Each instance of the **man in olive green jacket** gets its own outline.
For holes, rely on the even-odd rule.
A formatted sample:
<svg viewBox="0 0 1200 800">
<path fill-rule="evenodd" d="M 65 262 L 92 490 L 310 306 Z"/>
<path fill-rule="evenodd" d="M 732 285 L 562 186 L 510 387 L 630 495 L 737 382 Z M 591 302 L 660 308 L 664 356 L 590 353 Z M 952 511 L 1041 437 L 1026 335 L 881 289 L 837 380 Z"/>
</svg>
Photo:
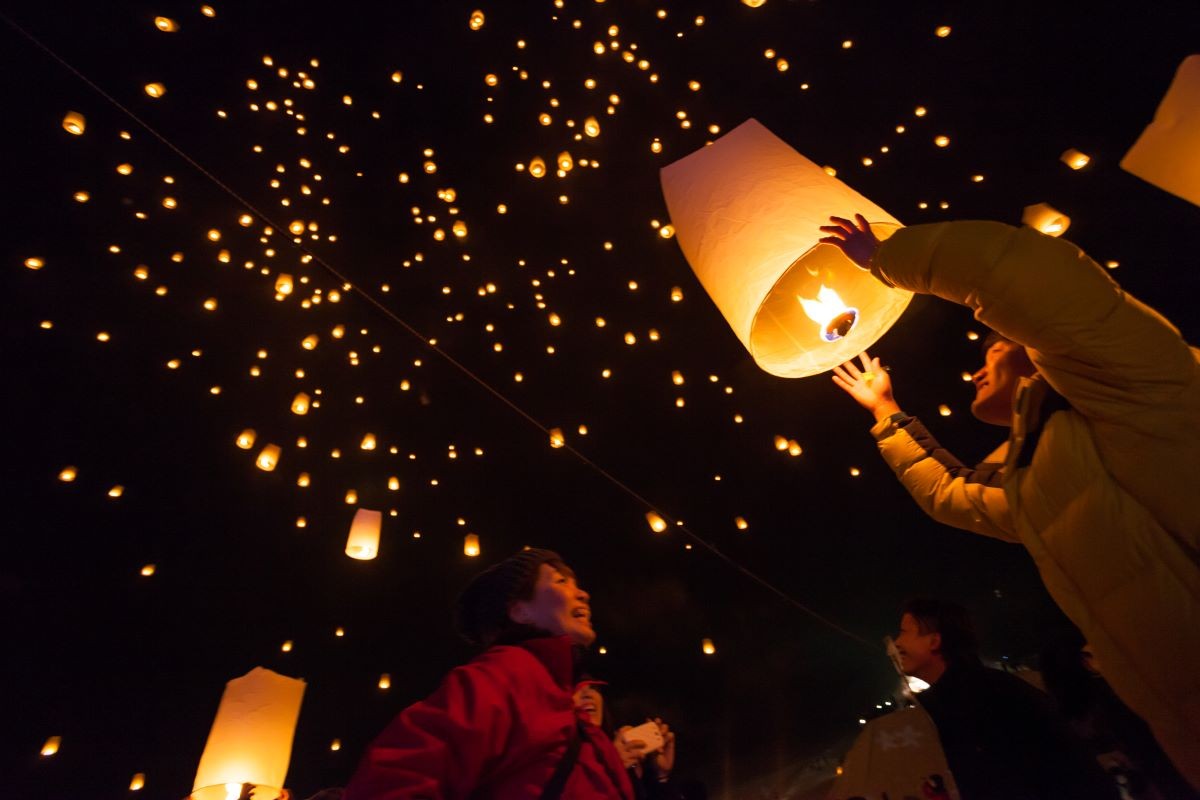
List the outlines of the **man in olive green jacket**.
<svg viewBox="0 0 1200 800">
<path fill-rule="evenodd" d="M 877 417 L 872 432 L 885 459 L 920 506 L 940 522 L 1024 545 L 1033 557 L 1049 593 L 1090 642 L 1106 679 L 1123 700 L 1149 723 L 1166 752 L 1192 784 L 1200 790 L 1200 355 L 1164 317 L 1126 293 L 1091 259 L 1069 242 L 994 222 L 966 221 L 907 227 L 880 244 L 860 215 L 856 222 L 832 217 L 826 240 L 887 285 L 940 297 L 972 308 L 977 319 L 997 332 L 974 379 L 978 394 L 971 410 L 983 421 L 1012 428 L 1007 442 L 975 469 L 968 468 L 940 447 L 917 421 L 903 413 L 892 397 L 890 378 L 875 358 L 837 368 L 834 381 Z"/>
</svg>

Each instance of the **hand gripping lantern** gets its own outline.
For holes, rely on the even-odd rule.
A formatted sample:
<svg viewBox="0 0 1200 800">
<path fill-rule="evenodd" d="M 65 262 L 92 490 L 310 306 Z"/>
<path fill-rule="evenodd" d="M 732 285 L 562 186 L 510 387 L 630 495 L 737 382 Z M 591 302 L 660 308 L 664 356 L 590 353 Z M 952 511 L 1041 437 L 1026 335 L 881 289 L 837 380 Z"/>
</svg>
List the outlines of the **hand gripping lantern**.
<svg viewBox="0 0 1200 800">
<path fill-rule="evenodd" d="M 857 212 L 864 215 L 881 241 L 901 226 L 895 218 L 790 147 L 752 118 L 713 143 L 662 169 L 661 181 L 675 235 L 694 273 L 759 366 L 771 374 L 795 379 L 827 371 L 872 346 L 891 326 L 911 301 L 911 293 L 888 287 L 847 259 L 838 248 L 818 242 L 831 214 L 852 219 Z"/>
</svg>

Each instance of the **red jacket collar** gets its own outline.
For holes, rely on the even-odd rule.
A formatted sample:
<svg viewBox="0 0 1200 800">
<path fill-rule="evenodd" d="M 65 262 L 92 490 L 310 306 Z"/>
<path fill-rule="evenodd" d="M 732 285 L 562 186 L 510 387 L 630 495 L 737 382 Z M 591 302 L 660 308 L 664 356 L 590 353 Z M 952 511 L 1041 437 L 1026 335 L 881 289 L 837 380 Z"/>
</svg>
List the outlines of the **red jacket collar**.
<svg viewBox="0 0 1200 800">
<path fill-rule="evenodd" d="M 569 692 L 574 691 L 575 655 L 575 647 L 569 636 L 559 636 L 532 638 L 515 644 L 519 647 L 525 649 L 537 658 L 546 668 L 557 685 Z"/>
</svg>

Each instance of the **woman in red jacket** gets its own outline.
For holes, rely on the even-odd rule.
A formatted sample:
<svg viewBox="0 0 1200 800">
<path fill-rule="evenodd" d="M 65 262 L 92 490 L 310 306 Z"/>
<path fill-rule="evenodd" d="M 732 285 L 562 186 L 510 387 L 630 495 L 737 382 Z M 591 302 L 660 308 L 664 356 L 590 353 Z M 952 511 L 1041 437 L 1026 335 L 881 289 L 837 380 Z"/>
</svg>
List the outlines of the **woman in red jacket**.
<svg viewBox="0 0 1200 800">
<path fill-rule="evenodd" d="M 347 788 L 344 800 L 456 800 L 460 798 L 507 800 L 590 800 L 601 798 L 632 800 L 633 791 L 615 748 L 602 731 L 574 709 L 573 694 L 577 653 L 594 642 L 588 594 L 577 585 L 574 573 L 555 552 L 529 548 L 488 569 L 473 580 L 458 602 L 458 628 L 465 638 L 486 650 L 472 661 L 451 671 L 434 695 L 405 709 L 371 744 Z"/>
</svg>

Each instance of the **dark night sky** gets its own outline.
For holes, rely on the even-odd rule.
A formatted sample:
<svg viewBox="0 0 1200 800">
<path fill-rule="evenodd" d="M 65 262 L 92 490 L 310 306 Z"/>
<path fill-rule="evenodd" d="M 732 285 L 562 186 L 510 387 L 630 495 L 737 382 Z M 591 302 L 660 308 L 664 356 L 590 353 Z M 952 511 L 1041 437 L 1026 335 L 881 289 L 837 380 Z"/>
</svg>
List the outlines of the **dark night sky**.
<svg viewBox="0 0 1200 800">
<path fill-rule="evenodd" d="M 866 415 L 823 376 L 787 382 L 757 369 L 692 275 L 675 242 L 658 237 L 650 220 L 667 221 L 657 170 L 751 116 L 908 224 L 966 217 L 1019 223 L 1022 206 L 1047 201 L 1074 219 L 1066 236 L 1101 261 L 1120 261 L 1113 276 L 1198 341 L 1200 210 L 1120 170 L 1118 161 L 1150 119 L 1180 61 L 1196 48 L 1200 9 L 1189 1 L 1130 4 L 770 2 L 756 10 L 735 2 L 512 2 L 487 4 L 484 28 L 468 29 L 473 3 L 222 3 L 208 20 L 194 3 L 1 3 L 2 10 L 277 225 L 268 246 L 258 241 L 266 222 L 238 226 L 244 205 L 14 30 L 0 25 L 6 224 L 0 249 L 7 517 L 0 586 L 7 645 L 0 691 L 0 773 L 12 798 L 123 797 L 134 772 L 146 772 L 149 798 L 186 795 L 224 682 L 259 664 L 308 681 L 288 782 L 301 795 L 345 782 L 368 740 L 470 651 L 449 630 L 451 600 L 474 571 L 528 543 L 559 549 L 591 592 L 604 656 L 594 658 L 622 724 L 659 714 L 680 731 L 680 770 L 724 797 L 796 789 L 793 776 L 816 756 L 840 751 L 896 683 L 885 656 L 805 616 L 678 532 L 651 534 L 641 505 L 358 295 L 300 308 L 318 286 L 327 297 L 340 283 L 278 231 L 294 219 L 319 222 L 315 253 L 547 428 L 560 426 L 581 453 L 743 567 L 871 643 L 892 630 L 903 597 L 929 591 L 966 603 L 981 625 L 986 656 L 1024 659 L 1068 629 L 1022 549 L 938 526 L 919 512 L 875 454 Z M 971 387 L 959 377 L 980 359 L 966 310 L 920 297 L 875 349 L 892 367 L 898 400 L 967 461 L 983 457 L 1004 435 L 970 418 Z M 362 507 L 388 509 L 379 558 L 359 563 L 342 555 L 354 488 Z M 601 165 L 535 180 L 512 165 L 565 150 Z M 263 473 L 233 439 L 246 427 L 284 449 L 278 470 Z M 651 69 L 591 52 L 611 24 Z M 282 303 L 271 297 L 277 271 L 311 279 Z M 289 412 L 292 395 L 321 389 L 321 406 L 302 418 Z M 247 106 L 291 97 L 305 121 Z M 87 133 L 71 137 L 59 125 L 68 109 L 87 115 Z M 1094 158 L 1078 173 L 1057 160 L 1071 146 Z M 432 238 L 455 217 L 469 225 L 464 240 Z M 602 122 L 598 139 L 572 140 L 588 114 Z M 804 445 L 798 459 L 774 450 L 776 434 Z M 483 558 L 462 555 L 465 532 L 480 534 Z M 49 735 L 64 740 L 53 759 L 37 755 Z M 154 29 L 159 13 L 181 23 L 175 34 Z M 762 53 L 770 47 L 790 62 L 783 74 Z M 423 148 L 433 148 L 437 174 L 422 173 Z M 307 71 L 317 88 L 294 89 L 295 72 Z M 160 100 L 141 92 L 150 80 L 167 86 Z M 367 431 L 380 441 L 373 453 L 357 447 Z M 298 343 L 314 331 L 322 340 L 311 353 Z M 72 484 L 56 479 L 67 464 L 79 470 Z M 438 222 L 414 224 L 413 206 Z"/>
</svg>

